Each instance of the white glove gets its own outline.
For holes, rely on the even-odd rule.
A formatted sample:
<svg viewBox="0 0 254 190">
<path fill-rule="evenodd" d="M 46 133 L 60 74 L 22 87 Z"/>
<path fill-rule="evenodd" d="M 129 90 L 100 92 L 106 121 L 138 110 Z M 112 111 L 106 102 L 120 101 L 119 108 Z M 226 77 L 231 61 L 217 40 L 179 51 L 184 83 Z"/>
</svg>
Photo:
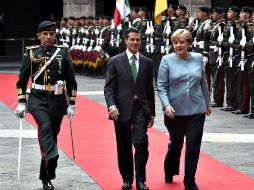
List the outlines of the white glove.
<svg viewBox="0 0 254 190">
<path fill-rule="evenodd" d="M 75 105 L 69 105 L 67 109 L 67 116 L 70 118 L 74 116 L 75 114 Z"/>
<path fill-rule="evenodd" d="M 222 43 L 223 39 L 223 35 L 219 35 L 217 39 L 218 42 L 221 43 Z"/>
<path fill-rule="evenodd" d="M 244 47 L 246 44 L 246 38 L 243 38 L 240 42 L 240 46 Z"/>
<path fill-rule="evenodd" d="M 233 45 L 234 37 L 229 37 L 228 41 L 231 45 L 232 43 Z"/>
<path fill-rule="evenodd" d="M 204 65 L 206 65 L 208 62 L 208 58 L 209 57 L 205 56 L 204 55 L 203 60 Z"/>
<path fill-rule="evenodd" d="M 20 118 L 24 118 L 26 113 L 26 103 L 19 103 L 17 107 L 15 112 L 17 117 Z"/>
</svg>

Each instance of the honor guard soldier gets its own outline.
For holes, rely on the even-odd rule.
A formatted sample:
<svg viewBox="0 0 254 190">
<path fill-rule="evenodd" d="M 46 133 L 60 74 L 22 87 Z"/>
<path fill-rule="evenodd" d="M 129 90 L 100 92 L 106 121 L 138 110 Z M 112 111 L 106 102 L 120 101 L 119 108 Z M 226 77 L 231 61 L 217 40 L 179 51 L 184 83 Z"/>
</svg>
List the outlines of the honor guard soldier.
<svg viewBox="0 0 254 190">
<path fill-rule="evenodd" d="M 246 58 L 247 58 L 249 53 L 251 53 L 251 45 L 253 33 L 253 23 L 251 19 L 252 19 L 252 10 L 251 8 L 246 6 L 247 7 L 242 7 L 239 17 L 241 23 L 241 27 L 240 28 L 236 34 L 234 43 L 236 48 L 240 49 L 240 53 L 239 54 L 235 59 L 235 63 L 237 66 L 237 74 L 236 85 L 237 106 L 237 110 L 236 110 L 231 113 L 240 114 L 249 113 L 249 97 L 248 70 L 246 62 Z"/>
<path fill-rule="evenodd" d="M 200 21 L 197 28 L 192 32 L 192 34 L 194 38 L 193 47 L 195 52 L 201 53 L 203 56 L 203 61 L 205 66 L 205 70 L 207 78 L 207 79 L 209 91 L 210 94 L 211 88 L 211 71 L 210 67 L 208 63 L 209 43 L 209 32 L 211 25 L 212 21 L 210 19 L 210 13 L 211 9 L 210 8 L 206 6 L 203 6 L 198 8 L 197 16 Z"/>
<path fill-rule="evenodd" d="M 20 70 L 19 78 L 16 85 L 18 94 L 18 99 L 19 103 L 15 113 L 24 115 L 26 110 L 31 113 L 38 126 L 38 139 L 42 158 L 41 159 L 40 172 L 39 179 L 42 180 L 44 190 L 48 190 L 55 189 L 51 182 L 56 176 L 56 170 L 58 157 L 59 157 L 57 145 L 57 136 L 60 130 L 60 126 L 64 115 L 67 113 L 69 117 L 73 117 L 75 110 L 75 100 L 77 89 L 77 85 L 70 57 L 66 48 L 54 44 L 56 36 L 55 31 L 55 25 L 50 21 L 43 21 L 38 25 L 37 32 L 37 36 L 40 41 L 40 45 L 26 48 L 26 52 L 23 63 Z M 32 85 L 30 94 L 28 100 L 26 100 L 26 95 L 27 85 L 30 78 L 32 79 Z"/>
<path fill-rule="evenodd" d="M 161 49 L 161 53 L 164 54 L 168 54 L 173 52 L 174 50 L 172 46 L 170 38 L 171 38 L 171 35 L 174 31 L 174 27 L 176 22 L 177 24 L 176 12 L 177 6 L 173 4 L 170 4 L 166 11 L 166 15 L 165 21 L 162 21 L 160 25 L 163 25 L 163 39 L 164 37 L 163 48 Z"/>
<path fill-rule="evenodd" d="M 185 29 L 188 25 L 188 21 L 185 17 L 185 12 L 186 14 L 187 8 L 183 5 L 178 5 L 177 10 L 176 8 L 176 12 L 177 22 L 175 23 L 174 30 L 175 32 L 178 29 Z"/>
<path fill-rule="evenodd" d="M 64 45 L 66 42 L 66 32 L 65 34 L 67 26 L 67 20 L 69 20 L 65 17 L 63 17 L 62 19 L 61 17 L 59 32 L 59 44 Z"/>
<path fill-rule="evenodd" d="M 209 59 L 209 63 L 211 70 L 212 81 L 213 91 L 213 102 L 210 107 L 221 107 L 223 106 L 224 98 L 224 91 L 225 87 L 224 80 L 224 71 L 222 63 L 222 58 L 223 56 L 222 51 L 223 31 L 225 23 L 223 22 L 224 10 L 223 8 L 219 7 L 214 7 L 212 13 L 212 19 L 213 23 L 210 29 L 210 38 Z"/>
<path fill-rule="evenodd" d="M 162 23 L 165 21 L 161 21 L 161 23 L 159 25 L 155 23 L 154 26 L 154 30 L 152 35 L 154 36 L 154 44 L 150 44 L 155 46 L 154 47 L 152 54 L 153 66 L 153 72 L 154 82 L 157 87 L 157 80 L 158 72 L 162 56 L 161 49 L 161 48 L 163 44 L 163 30 L 164 28 Z"/>
<path fill-rule="evenodd" d="M 247 55 L 246 65 L 248 73 L 249 95 L 250 93 L 250 104 L 249 113 L 243 116 L 243 117 L 247 118 L 252 119 L 254 118 L 254 50 L 254 29 L 253 31 L 254 23 L 254 8 L 252 8 L 252 27 L 250 27 L 248 28 L 248 32 L 252 33 L 252 35 L 248 43 L 246 43 L 246 47 L 248 52 L 249 52 Z"/>
<path fill-rule="evenodd" d="M 140 19 L 140 21 L 134 23 L 133 26 L 138 29 L 141 33 L 141 41 L 140 52 L 145 54 L 146 55 L 148 55 L 147 52 L 145 53 L 146 41 L 146 37 L 145 33 L 147 29 L 147 22 L 148 24 L 147 15 L 148 9 L 145 7 L 140 7 L 138 14 Z M 151 56 L 150 53 L 149 55 Z"/>
<path fill-rule="evenodd" d="M 235 111 L 236 107 L 236 103 L 235 96 L 233 96 L 234 92 L 233 89 L 235 89 L 234 85 L 233 84 L 236 78 L 234 72 L 235 74 L 236 68 L 234 64 L 233 66 L 233 60 L 235 53 L 233 45 L 233 41 L 237 32 L 238 28 L 236 27 L 238 23 L 238 27 L 239 26 L 239 22 L 238 18 L 240 10 L 239 7 L 235 6 L 231 6 L 228 10 L 227 15 L 227 20 L 228 20 L 224 28 L 223 35 L 223 39 L 222 43 L 223 49 L 223 62 L 224 70 L 226 97 L 226 107 L 225 107 L 220 110 L 229 111 Z"/>
</svg>

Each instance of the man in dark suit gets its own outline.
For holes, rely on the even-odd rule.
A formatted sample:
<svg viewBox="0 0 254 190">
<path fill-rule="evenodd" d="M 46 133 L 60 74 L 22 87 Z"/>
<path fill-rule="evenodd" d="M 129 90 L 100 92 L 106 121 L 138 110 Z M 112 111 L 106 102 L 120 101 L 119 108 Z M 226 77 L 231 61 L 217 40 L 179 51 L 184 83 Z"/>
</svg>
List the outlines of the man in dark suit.
<svg viewBox="0 0 254 190">
<path fill-rule="evenodd" d="M 141 43 L 141 34 L 136 28 L 130 27 L 125 33 L 125 42 L 127 46 L 127 50 L 111 59 L 108 64 L 108 67 L 104 89 L 104 94 L 109 112 L 109 118 L 115 121 L 114 122 L 117 143 L 118 161 L 118 165 L 123 181 L 122 189 L 127 190 L 131 189 L 134 178 L 132 144 L 135 146 L 135 153 L 134 158 L 135 162 L 136 184 L 137 190 L 149 190 L 145 183 L 146 179 L 146 165 L 149 153 L 148 150 L 148 143 L 147 128 L 152 127 L 154 122 L 155 110 L 155 104 L 153 82 L 153 73 L 152 60 L 142 55 L 139 51 Z"/>
</svg>

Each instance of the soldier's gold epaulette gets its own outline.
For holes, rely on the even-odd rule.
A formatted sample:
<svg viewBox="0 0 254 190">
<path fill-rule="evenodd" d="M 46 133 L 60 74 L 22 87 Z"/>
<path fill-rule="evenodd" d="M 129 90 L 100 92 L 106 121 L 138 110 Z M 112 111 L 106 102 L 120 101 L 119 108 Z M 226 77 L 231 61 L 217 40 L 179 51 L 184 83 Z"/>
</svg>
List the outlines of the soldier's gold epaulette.
<svg viewBox="0 0 254 190">
<path fill-rule="evenodd" d="M 38 48 L 39 48 L 39 45 L 35 45 L 33 46 L 27 46 L 26 49 L 27 50 Z"/>
<path fill-rule="evenodd" d="M 61 48 L 68 48 L 68 46 L 66 45 L 62 45 L 54 44 L 54 47 Z"/>
</svg>

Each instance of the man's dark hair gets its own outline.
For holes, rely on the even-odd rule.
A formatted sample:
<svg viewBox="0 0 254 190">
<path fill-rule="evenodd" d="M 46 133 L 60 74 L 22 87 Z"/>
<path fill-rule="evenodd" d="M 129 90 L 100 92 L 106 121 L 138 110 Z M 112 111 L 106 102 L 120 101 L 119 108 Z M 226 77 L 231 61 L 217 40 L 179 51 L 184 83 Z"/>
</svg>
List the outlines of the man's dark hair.
<svg viewBox="0 0 254 190">
<path fill-rule="evenodd" d="M 128 39 L 129 35 L 129 33 L 140 33 L 141 34 L 139 30 L 138 29 L 134 27 L 132 27 L 128 28 L 125 32 L 124 37 L 125 35 L 125 39 Z"/>
</svg>

